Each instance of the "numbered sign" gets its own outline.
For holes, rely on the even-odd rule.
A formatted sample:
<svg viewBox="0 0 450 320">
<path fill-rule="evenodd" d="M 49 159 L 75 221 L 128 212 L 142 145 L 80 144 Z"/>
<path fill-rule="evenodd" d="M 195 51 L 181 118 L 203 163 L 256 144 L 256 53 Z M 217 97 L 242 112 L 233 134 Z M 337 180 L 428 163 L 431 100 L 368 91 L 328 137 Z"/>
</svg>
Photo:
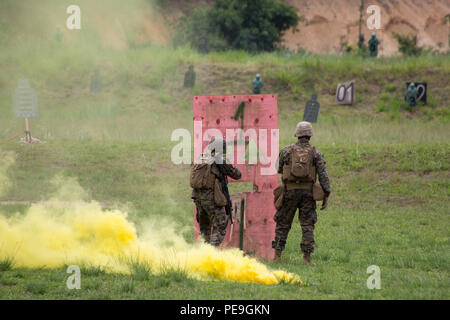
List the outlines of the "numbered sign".
<svg viewBox="0 0 450 320">
<path fill-rule="evenodd" d="M 240 194 L 231 196 L 233 205 L 232 213 L 234 224 L 228 224 L 226 236 L 222 244 L 223 247 L 235 247 L 265 259 L 273 259 L 274 251 L 270 245 L 274 238 L 275 224 L 273 217 L 275 213 L 273 202 L 273 190 L 278 184 L 278 176 L 276 168 L 276 161 L 279 153 L 278 136 L 278 116 L 277 95 L 264 94 L 262 95 L 231 95 L 193 96 L 194 134 L 194 159 L 198 158 L 204 151 L 214 135 L 221 135 L 227 142 L 227 158 L 242 172 L 242 177 L 239 181 L 229 180 L 234 183 L 249 182 L 253 183 L 253 192 L 244 192 Z M 257 149 L 257 159 L 248 156 L 252 147 Z M 199 226 L 195 220 L 195 239 L 199 238 Z"/>
<path fill-rule="evenodd" d="M 425 82 L 414 82 L 415 85 L 418 91 L 418 94 L 417 101 L 420 101 L 426 104 L 427 98 L 427 83 Z M 406 97 L 406 93 L 410 83 L 412 82 L 406 82 L 406 86 L 404 94 L 405 100 L 407 99 Z"/>
<path fill-rule="evenodd" d="M 355 82 L 353 81 L 349 81 L 349 82 L 338 84 L 336 92 L 335 100 L 335 104 L 348 105 L 352 105 L 354 101 L 354 86 Z"/>
<path fill-rule="evenodd" d="M 13 94 L 13 103 L 14 113 L 17 118 L 38 118 L 38 110 L 37 95 L 34 89 L 30 87 L 29 80 L 27 79 L 20 79 L 18 86 L 15 90 Z"/>
</svg>

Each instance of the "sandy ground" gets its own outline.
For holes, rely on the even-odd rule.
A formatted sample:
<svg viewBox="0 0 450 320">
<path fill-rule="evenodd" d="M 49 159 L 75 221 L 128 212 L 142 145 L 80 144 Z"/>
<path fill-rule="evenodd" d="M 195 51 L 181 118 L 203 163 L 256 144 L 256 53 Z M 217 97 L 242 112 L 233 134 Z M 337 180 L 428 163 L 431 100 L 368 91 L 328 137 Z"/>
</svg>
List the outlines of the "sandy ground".
<svg viewBox="0 0 450 320">
<path fill-rule="evenodd" d="M 367 42 L 370 37 L 371 33 L 375 32 L 380 40 L 379 55 L 391 56 L 398 54 L 398 44 L 393 36 L 393 32 L 405 35 L 410 34 L 417 35 L 419 46 L 430 46 L 442 52 L 449 50 L 450 34 L 450 0 L 366 0 L 364 5 L 362 29 Z M 342 52 L 342 43 L 346 42 L 351 45 L 356 46 L 358 38 L 360 0 L 287 0 L 288 4 L 292 5 L 303 18 L 295 30 L 289 30 L 284 37 L 284 46 L 292 50 L 300 49 L 316 53 L 333 54 Z M 144 10 L 136 14 L 136 19 L 139 23 L 143 32 L 139 40 L 144 42 L 146 38 L 162 43 L 167 43 L 170 38 L 170 31 L 167 22 L 187 11 L 186 4 L 182 1 L 174 1 L 173 7 L 165 9 L 166 19 L 156 18 L 157 14 L 148 15 L 152 10 Z M 367 25 L 367 21 L 372 14 L 367 12 L 367 8 L 371 5 L 377 5 L 380 9 L 380 18 L 381 26 L 380 30 L 370 30 Z"/>
<path fill-rule="evenodd" d="M 25 41 L 27 37 L 51 37 L 58 26 L 63 32 L 65 41 L 71 42 L 84 35 L 98 36 L 103 44 L 116 48 L 124 48 L 149 42 L 169 44 L 173 31 L 172 22 L 177 18 L 185 14 L 193 7 L 207 7 L 212 5 L 213 0 L 171 0 L 165 9 L 153 7 L 149 0 L 131 0 L 127 2 L 114 2 L 107 6 L 101 1 L 80 0 L 83 32 L 72 31 L 65 28 L 65 20 L 68 16 L 65 12 L 65 4 L 51 1 L 47 1 L 33 7 L 22 2 L 14 3 L 8 11 L 15 14 L 2 16 L 0 11 L 0 18 L 4 18 L 7 24 L 15 24 L 13 37 Z M 449 50 L 450 34 L 450 0 L 364 0 L 362 31 L 367 42 L 371 33 L 375 31 L 380 41 L 379 54 L 389 56 L 398 54 L 397 42 L 391 33 L 410 34 L 417 35 L 419 46 L 432 46 L 435 50 L 445 51 Z M 358 31 L 361 0 L 286 0 L 287 3 L 295 7 L 302 19 L 296 29 L 287 31 L 284 38 L 284 46 L 292 50 L 301 49 L 315 53 L 332 54 L 343 52 L 343 43 L 356 45 L 358 38 Z M 369 5 L 378 5 L 381 12 L 381 30 L 376 30 L 369 30 L 366 23 L 371 14 L 366 11 Z M 46 16 L 45 20 L 38 23 L 36 18 Z"/>
<path fill-rule="evenodd" d="M 389 56 L 397 54 L 397 42 L 392 35 L 393 31 L 404 35 L 409 34 L 417 35 L 419 46 L 430 46 L 441 51 L 449 50 L 449 35 L 450 25 L 449 21 L 450 7 L 450 0 L 366 0 L 364 5 L 362 30 L 367 41 L 373 31 L 380 40 L 379 54 Z M 347 42 L 351 45 L 356 45 L 358 38 L 359 12 L 360 0 L 289 0 L 288 3 L 293 6 L 304 19 L 298 26 L 299 32 L 288 31 L 285 36 L 285 46 L 294 50 L 299 48 L 316 53 L 339 53 L 341 49 L 340 42 Z M 370 4 L 380 6 L 381 30 L 369 30 L 366 22 L 371 15 L 365 11 Z"/>
</svg>

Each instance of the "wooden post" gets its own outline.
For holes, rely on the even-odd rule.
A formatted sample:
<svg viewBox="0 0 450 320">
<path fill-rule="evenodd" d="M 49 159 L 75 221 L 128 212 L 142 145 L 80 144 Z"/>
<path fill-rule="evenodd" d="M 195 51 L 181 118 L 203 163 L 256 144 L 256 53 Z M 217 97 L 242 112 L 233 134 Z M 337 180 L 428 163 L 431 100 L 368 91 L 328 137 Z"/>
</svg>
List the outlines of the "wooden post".
<svg viewBox="0 0 450 320">
<path fill-rule="evenodd" d="M 25 118 L 25 123 L 26 131 L 25 129 L 26 137 L 26 142 L 31 144 L 32 142 L 31 138 L 31 134 L 29 126 L 29 119 L 27 118 Z"/>
<path fill-rule="evenodd" d="M 244 236 L 245 212 L 245 199 L 242 199 L 241 201 L 241 205 L 240 222 L 240 228 L 239 233 L 240 231 L 239 246 L 240 250 L 243 250 L 244 244 Z"/>
</svg>

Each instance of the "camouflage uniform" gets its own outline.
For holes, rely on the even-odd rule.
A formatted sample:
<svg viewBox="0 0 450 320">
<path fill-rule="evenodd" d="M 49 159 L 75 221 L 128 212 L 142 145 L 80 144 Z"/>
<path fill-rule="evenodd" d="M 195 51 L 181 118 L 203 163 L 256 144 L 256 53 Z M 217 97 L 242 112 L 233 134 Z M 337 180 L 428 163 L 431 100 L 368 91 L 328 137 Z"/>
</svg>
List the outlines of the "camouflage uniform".
<svg viewBox="0 0 450 320">
<path fill-rule="evenodd" d="M 299 219 L 302 230 L 301 250 L 305 253 L 312 253 L 314 250 L 314 226 L 317 221 L 316 204 L 313 198 L 312 191 L 312 183 L 310 188 L 295 189 L 289 190 L 285 190 L 284 195 L 282 208 L 276 212 L 274 219 L 276 223 L 275 239 L 272 243 L 272 247 L 277 250 L 284 250 L 287 238 L 297 209 L 299 209 Z M 320 183 L 326 196 L 330 194 L 330 184 L 325 165 L 325 161 L 321 153 L 313 146 L 314 153 L 313 162 L 316 169 Z M 290 164 L 290 145 L 280 151 L 278 162 L 278 173 L 283 174 L 283 165 Z M 308 139 L 300 138 L 296 144 L 297 146 L 305 145 L 309 145 Z"/>
<path fill-rule="evenodd" d="M 226 234 L 226 228 L 228 224 L 228 218 L 225 211 L 225 207 L 218 207 L 214 201 L 214 189 L 193 189 L 192 196 L 197 209 L 197 221 L 200 227 L 200 232 L 206 242 L 214 246 L 219 246 L 222 242 Z M 218 172 L 218 166 L 222 166 L 222 170 L 226 177 L 229 176 L 234 179 L 237 180 L 241 178 L 241 172 L 235 167 L 230 164 L 225 163 L 225 160 L 223 164 L 212 163 L 211 172 L 217 174 Z"/>
</svg>

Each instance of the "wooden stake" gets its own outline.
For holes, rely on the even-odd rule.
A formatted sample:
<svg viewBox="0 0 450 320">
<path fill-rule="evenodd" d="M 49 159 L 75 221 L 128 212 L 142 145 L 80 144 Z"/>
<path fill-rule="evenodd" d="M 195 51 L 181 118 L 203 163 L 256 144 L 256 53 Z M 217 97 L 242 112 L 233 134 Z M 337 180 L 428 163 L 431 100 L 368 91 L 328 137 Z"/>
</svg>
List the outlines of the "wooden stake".
<svg viewBox="0 0 450 320">
<path fill-rule="evenodd" d="M 29 126 L 29 119 L 27 118 L 25 118 L 25 123 L 26 131 L 25 129 L 26 137 L 26 142 L 31 144 L 32 142 L 31 138 L 31 134 Z"/>
</svg>

